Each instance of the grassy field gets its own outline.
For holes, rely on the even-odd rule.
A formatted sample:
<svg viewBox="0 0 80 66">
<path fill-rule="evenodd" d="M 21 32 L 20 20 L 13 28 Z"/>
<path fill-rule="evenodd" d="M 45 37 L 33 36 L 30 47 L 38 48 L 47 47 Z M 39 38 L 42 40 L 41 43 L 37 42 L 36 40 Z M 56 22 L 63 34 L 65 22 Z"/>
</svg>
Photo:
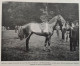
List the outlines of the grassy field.
<svg viewBox="0 0 80 66">
<path fill-rule="evenodd" d="M 29 52 L 26 52 L 26 39 L 25 39 L 21 41 L 18 39 L 17 32 L 16 34 L 14 30 L 5 30 L 7 31 L 3 31 L 2 34 L 2 42 L 1 47 L 2 45 L 1 50 L 1 60 L 4 61 L 78 61 L 79 59 L 79 47 L 77 47 L 77 50 L 72 52 L 68 49 L 70 49 L 69 42 L 62 42 L 60 37 L 59 39 L 56 34 L 56 33 L 55 31 L 53 37 L 52 35 L 51 44 L 51 51 L 49 52 L 43 50 L 43 49 L 45 38 L 41 36 L 35 35 L 35 34 L 31 36 L 29 46 L 29 50 L 30 48 Z M 61 35 L 60 36 L 61 38 Z"/>
</svg>

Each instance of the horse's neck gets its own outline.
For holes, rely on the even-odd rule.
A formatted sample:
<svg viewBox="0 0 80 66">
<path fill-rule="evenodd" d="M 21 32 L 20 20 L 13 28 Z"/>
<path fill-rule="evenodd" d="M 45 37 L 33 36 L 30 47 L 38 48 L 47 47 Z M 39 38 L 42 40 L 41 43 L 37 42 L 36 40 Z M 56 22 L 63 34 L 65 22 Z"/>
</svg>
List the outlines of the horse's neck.
<svg viewBox="0 0 80 66">
<path fill-rule="evenodd" d="M 54 27 L 55 26 L 57 22 L 53 22 L 52 24 L 51 22 L 51 26 Z"/>
<path fill-rule="evenodd" d="M 62 27 L 63 29 L 66 28 L 66 24 L 64 22 Z"/>
<path fill-rule="evenodd" d="M 57 22 L 54 22 L 50 24 L 50 26 L 52 29 L 53 31 L 55 27 Z"/>
</svg>

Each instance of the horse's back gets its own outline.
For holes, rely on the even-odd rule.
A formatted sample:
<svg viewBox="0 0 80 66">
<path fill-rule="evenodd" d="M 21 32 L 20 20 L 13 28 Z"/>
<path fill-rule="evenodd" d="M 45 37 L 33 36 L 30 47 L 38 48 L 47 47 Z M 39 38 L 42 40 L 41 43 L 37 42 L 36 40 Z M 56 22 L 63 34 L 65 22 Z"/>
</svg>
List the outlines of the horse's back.
<svg viewBox="0 0 80 66">
<path fill-rule="evenodd" d="M 48 32 L 49 28 L 48 30 L 49 26 L 48 23 L 31 23 L 31 30 L 34 32 L 40 32 L 38 33 L 43 32 Z"/>
<path fill-rule="evenodd" d="M 33 32 L 41 32 L 41 30 L 38 23 L 32 23 L 31 22 L 30 27 Z"/>
</svg>

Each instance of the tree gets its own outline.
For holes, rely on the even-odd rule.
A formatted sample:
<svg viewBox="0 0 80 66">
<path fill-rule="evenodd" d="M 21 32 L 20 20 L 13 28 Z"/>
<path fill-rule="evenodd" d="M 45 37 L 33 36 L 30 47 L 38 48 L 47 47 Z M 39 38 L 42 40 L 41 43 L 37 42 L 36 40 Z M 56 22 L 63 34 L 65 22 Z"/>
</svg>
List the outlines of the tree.
<svg viewBox="0 0 80 66">
<path fill-rule="evenodd" d="M 40 11 L 45 9 L 44 3 L 40 3 L 26 2 L 6 2 L 4 3 L 3 1 L 2 8 L 2 25 L 6 26 L 10 26 L 11 29 L 14 29 L 14 26 L 17 25 L 23 25 L 27 23 L 29 23 L 34 20 L 36 22 L 40 22 L 38 23 L 42 22 L 40 18 L 41 15 L 43 15 L 42 11 Z M 48 16 L 49 20 L 58 14 L 61 14 L 65 19 L 66 20 L 70 20 L 74 21 L 75 20 L 79 20 L 79 13 L 78 4 L 72 3 L 68 4 L 70 3 L 47 3 L 47 8 Z"/>
</svg>

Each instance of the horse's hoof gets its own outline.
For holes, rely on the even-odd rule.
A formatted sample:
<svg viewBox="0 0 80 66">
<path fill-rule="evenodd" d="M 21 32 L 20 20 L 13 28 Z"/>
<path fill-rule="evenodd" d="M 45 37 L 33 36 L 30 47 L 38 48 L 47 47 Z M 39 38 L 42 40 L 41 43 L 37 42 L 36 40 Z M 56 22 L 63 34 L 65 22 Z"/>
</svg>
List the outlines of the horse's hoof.
<svg viewBox="0 0 80 66">
<path fill-rule="evenodd" d="M 47 52 L 50 52 L 49 48 L 48 50 L 44 50 Z"/>
<path fill-rule="evenodd" d="M 25 51 L 28 52 L 28 50 Z"/>
<path fill-rule="evenodd" d="M 26 52 L 29 52 L 29 50 L 26 50 Z"/>
<path fill-rule="evenodd" d="M 48 50 L 51 50 L 50 46 L 49 48 L 48 46 Z"/>
<path fill-rule="evenodd" d="M 50 50 L 52 49 L 48 49 L 48 52 L 52 51 Z"/>
<path fill-rule="evenodd" d="M 43 51 L 46 51 L 44 48 Z"/>
<path fill-rule="evenodd" d="M 45 46 L 43 50 L 46 51 L 46 47 Z"/>
</svg>

